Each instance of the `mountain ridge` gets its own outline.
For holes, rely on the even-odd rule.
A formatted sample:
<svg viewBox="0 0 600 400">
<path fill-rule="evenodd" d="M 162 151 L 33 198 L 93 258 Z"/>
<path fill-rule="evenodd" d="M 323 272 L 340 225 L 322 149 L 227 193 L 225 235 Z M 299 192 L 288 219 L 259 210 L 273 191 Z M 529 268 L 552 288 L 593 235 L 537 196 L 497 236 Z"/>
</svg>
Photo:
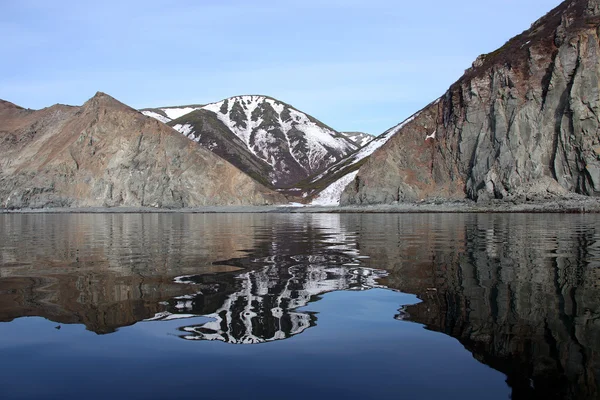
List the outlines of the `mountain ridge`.
<svg viewBox="0 0 600 400">
<path fill-rule="evenodd" d="M 281 195 L 267 189 L 221 158 L 191 142 L 176 131 L 103 93 L 99 92 L 80 107 L 57 105 L 40 110 L 29 110 L 10 108 L 0 108 L 0 141 L 5 144 L 0 149 L 0 204 L 5 208 L 141 206 L 173 208 L 209 205 L 256 205 L 278 203 L 286 201 Z"/>
</svg>

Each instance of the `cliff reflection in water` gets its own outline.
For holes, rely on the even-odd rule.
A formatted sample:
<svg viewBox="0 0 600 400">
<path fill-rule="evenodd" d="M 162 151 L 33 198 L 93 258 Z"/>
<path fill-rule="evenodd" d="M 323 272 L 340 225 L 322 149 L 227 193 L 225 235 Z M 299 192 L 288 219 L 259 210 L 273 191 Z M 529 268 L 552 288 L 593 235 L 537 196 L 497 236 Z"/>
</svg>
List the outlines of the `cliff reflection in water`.
<svg viewBox="0 0 600 400">
<path fill-rule="evenodd" d="M 258 343 L 290 337 L 318 324 L 317 315 L 310 311 L 310 303 L 329 291 L 381 287 L 417 294 L 424 302 L 406 308 L 399 316 L 456 338 L 480 361 L 506 374 L 515 398 L 597 398 L 600 373 L 600 217 L 591 215 L 308 215 L 239 214 L 235 215 L 114 215 L 0 216 L 0 322 L 35 314 L 61 323 L 80 323 L 100 334 L 143 320 L 161 320 L 195 316 L 210 316 L 208 323 L 180 320 L 179 335 L 185 339 L 219 340 L 230 343 Z"/>
<path fill-rule="evenodd" d="M 73 214 L 69 215 L 0 215 L 0 322 L 24 316 L 40 316 L 61 323 L 80 323 L 96 333 L 110 333 L 119 328 L 151 317 L 164 308 L 160 303 L 174 297 L 197 293 L 195 288 L 173 282 L 176 275 L 224 272 L 236 269 L 228 266 L 214 266 L 211 260 L 239 256 L 238 248 L 252 248 L 255 241 L 252 222 L 238 216 L 221 216 L 218 223 L 204 216 L 166 215 L 92 215 Z"/>
<path fill-rule="evenodd" d="M 127 215 L 4 215 L 0 238 L 0 322 L 24 316 L 39 316 L 61 323 L 80 323 L 96 333 L 107 333 L 142 320 L 160 320 L 202 315 L 213 316 L 217 322 L 187 328 L 185 338 L 217 339 L 234 343 L 253 343 L 284 338 L 299 333 L 316 322 L 313 314 L 293 311 L 324 293 L 335 290 L 376 287 L 375 277 L 383 273 L 360 267 L 354 237 L 346 237 L 338 216 L 288 216 L 284 218 L 270 215 Z"/>
<path fill-rule="evenodd" d="M 600 373 L 600 217 L 593 215 L 467 215 L 463 216 L 416 216 L 369 224 L 372 229 L 359 236 L 369 239 L 359 240 L 361 252 L 372 255 L 371 263 L 385 265 L 390 275 L 383 280 L 386 285 L 407 292 L 418 294 L 424 302 L 407 308 L 411 320 L 425 325 L 429 329 L 442 332 L 456 338 L 480 361 L 506 374 L 508 383 L 513 389 L 512 398 L 598 398 Z"/>
</svg>

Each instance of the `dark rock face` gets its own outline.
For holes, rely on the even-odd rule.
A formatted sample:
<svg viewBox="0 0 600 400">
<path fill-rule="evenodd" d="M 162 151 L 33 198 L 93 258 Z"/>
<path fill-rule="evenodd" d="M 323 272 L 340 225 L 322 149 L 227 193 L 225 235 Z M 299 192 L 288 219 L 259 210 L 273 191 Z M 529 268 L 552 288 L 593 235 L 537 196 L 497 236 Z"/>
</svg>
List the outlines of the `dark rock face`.
<svg viewBox="0 0 600 400">
<path fill-rule="evenodd" d="M 429 197 L 468 198 L 475 200 L 501 199 L 520 200 L 564 196 L 570 193 L 592 196 L 600 194 L 600 135 L 599 131 L 600 101 L 599 79 L 600 55 L 599 35 L 600 19 L 600 0 L 570 0 L 563 3 L 494 53 L 480 56 L 462 78 L 437 101 L 426 107 L 411 120 L 362 167 L 354 183 L 348 186 L 342 198 L 342 204 L 389 203 L 396 201 L 414 201 Z"/>
<path fill-rule="evenodd" d="M 183 137 L 179 133 L 102 93 L 98 93 L 81 107 L 55 106 L 38 111 L 21 109 L 7 102 L 0 104 L 0 180 L 0 206 L 4 208 L 45 207 L 130 206 L 173 207 L 189 207 L 206 205 L 265 204 L 284 201 L 283 197 L 267 189 L 227 162 Z"/>
</svg>

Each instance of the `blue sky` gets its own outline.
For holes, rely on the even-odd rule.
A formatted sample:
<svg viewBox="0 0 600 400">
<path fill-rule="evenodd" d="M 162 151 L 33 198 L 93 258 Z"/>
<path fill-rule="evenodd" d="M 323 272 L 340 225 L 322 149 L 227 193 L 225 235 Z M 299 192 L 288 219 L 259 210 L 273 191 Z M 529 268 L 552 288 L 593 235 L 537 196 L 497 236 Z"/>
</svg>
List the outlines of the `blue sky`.
<svg viewBox="0 0 600 400">
<path fill-rule="evenodd" d="M 56 103 L 81 104 L 100 90 L 136 108 L 211 102 L 238 94 L 267 94 L 291 104 L 339 130 L 355 130 L 378 134 L 399 122 L 443 94 L 479 54 L 493 51 L 561 2 L 557 0 L 503 0 L 494 2 L 478 0 L 385 1 L 381 0 L 316 0 L 288 1 L 234 0 L 158 1 L 150 0 L 90 1 L 0 0 L 0 55 L 0 98 L 31 108 L 42 108 Z"/>
</svg>

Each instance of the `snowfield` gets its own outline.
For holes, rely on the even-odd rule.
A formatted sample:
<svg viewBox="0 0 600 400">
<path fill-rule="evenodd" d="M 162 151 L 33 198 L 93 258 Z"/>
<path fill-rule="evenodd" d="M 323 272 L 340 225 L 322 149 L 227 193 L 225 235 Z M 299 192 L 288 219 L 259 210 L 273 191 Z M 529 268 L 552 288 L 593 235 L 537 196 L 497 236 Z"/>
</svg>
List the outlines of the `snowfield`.
<svg viewBox="0 0 600 400">
<path fill-rule="evenodd" d="M 198 107 L 196 108 L 190 107 L 187 107 L 183 108 L 163 108 L 162 111 L 172 120 L 174 120 L 180 117 L 198 109 Z"/>
<path fill-rule="evenodd" d="M 200 142 L 200 136 L 199 134 L 196 138 L 195 135 L 195 131 L 193 130 L 193 126 L 189 124 L 177 124 L 173 126 L 173 128 L 183 134 L 183 135 L 196 142 Z"/>
<path fill-rule="evenodd" d="M 347 185 L 351 183 L 355 178 L 359 171 L 354 171 L 344 176 L 336 181 L 330 185 L 319 194 L 311 203 L 311 205 L 328 206 L 339 206 L 342 192 L 343 192 Z"/>
<path fill-rule="evenodd" d="M 356 144 L 360 147 L 364 146 L 372 140 L 374 139 L 374 137 L 368 134 L 359 132 L 339 132 L 343 135 L 349 140 L 350 140 Z"/>
<path fill-rule="evenodd" d="M 142 114 L 156 119 L 160 121 L 160 122 L 167 123 L 171 121 L 172 120 L 155 112 L 151 111 L 142 111 Z"/>
</svg>

